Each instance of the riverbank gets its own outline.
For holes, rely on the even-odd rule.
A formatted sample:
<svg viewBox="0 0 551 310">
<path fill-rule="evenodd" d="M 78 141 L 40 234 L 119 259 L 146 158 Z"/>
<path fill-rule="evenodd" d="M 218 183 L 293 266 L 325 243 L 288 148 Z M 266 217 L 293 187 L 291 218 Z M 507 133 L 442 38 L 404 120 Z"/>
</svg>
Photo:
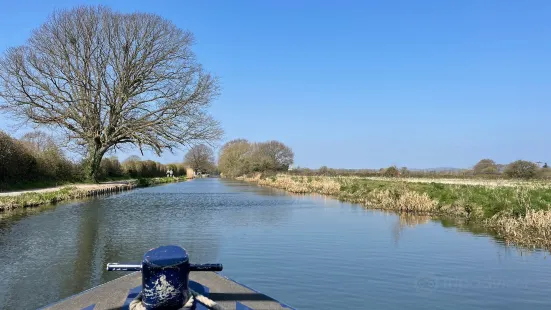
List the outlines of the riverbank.
<svg viewBox="0 0 551 310">
<path fill-rule="evenodd" d="M 293 176 L 282 174 L 278 175 L 264 178 L 259 175 L 252 177 L 242 177 L 238 179 L 256 183 L 260 185 L 278 188 L 295 193 L 316 193 L 331 196 L 340 200 L 361 204 L 369 208 L 389 210 L 414 214 L 422 214 L 436 216 L 449 216 L 460 217 L 466 220 L 479 222 L 509 242 L 524 246 L 551 249 L 551 182 L 532 182 L 495 180 L 481 181 L 471 184 L 464 180 L 458 180 L 457 184 L 447 179 L 445 183 L 435 179 L 430 182 L 404 179 L 382 178 Z"/>
<path fill-rule="evenodd" d="M 80 198 L 107 194 L 130 190 L 137 187 L 144 187 L 158 184 L 178 182 L 186 179 L 184 178 L 171 178 L 166 177 L 162 178 L 145 178 L 128 180 L 95 184 L 78 184 L 32 190 L 0 193 L 0 211 L 9 210 L 22 207 L 33 207 L 45 204 L 54 203 L 61 201 Z"/>
</svg>

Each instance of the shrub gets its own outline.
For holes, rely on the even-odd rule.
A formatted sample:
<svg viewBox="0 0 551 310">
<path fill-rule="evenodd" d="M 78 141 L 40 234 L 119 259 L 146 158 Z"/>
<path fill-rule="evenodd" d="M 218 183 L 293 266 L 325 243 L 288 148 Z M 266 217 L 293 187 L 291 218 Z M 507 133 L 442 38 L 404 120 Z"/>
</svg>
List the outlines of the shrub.
<svg viewBox="0 0 551 310">
<path fill-rule="evenodd" d="M 539 168 L 537 164 L 529 161 L 519 160 L 513 162 L 506 166 L 504 173 L 507 176 L 511 178 L 529 179 L 537 176 Z"/>
<path fill-rule="evenodd" d="M 32 172 L 36 172 L 36 160 L 20 141 L 12 138 L 4 132 L 0 132 L 0 184 L 5 184 L 8 182 L 17 182 L 28 181 L 34 176 Z"/>
<path fill-rule="evenodd" d="M 139 178 L 137 184 L 137 186 L 142 187 L 147 187 L 151 185 L 152 183 L 149 179 L 143 178 Z"/>
<path fill-rule="evenodd" d="M 384 176 L 387 177 L 397 177 L 401 174 L 400 173 L 396 167 L 397 166 L 393 166 L 386 168 L 383 173 Z"/>
<path fill-rule="evenodd" d="M 498 166 L 493 160 L 489 159 L 481 159 L 473 168 L 473 173 L 476 175 L 487 175 L 498 174 L 499 172 Z"/>
<path fill-rule="evenodd" d="M 124 175 L 122 167 L 117 157 L 116 156 L 113 156 L 109 157 L 103 158 L 100 164 L 100 168 L 99 177 L 100 179 L 111 178 L 116 178 L 123 177 Z"/>
<path fill-rule="evenodd" d="M 15 139 L 3 132 L 0 132 L 0 189 L 17 187 L 26 184 L 41 182 L 73 181 L 77 176 L 78 166 L 67 159 L 52 137 L 40 131 L 36 131 L 24 135 L 20 140 Z"/>
<path fill-rule="evenodd" d="M 0 190 L 28 187 L 52 186 L 65 182 L 80 182 L 85 181 L 84 162 L 71 162 L 65 155 L 52 136 L 40 131 L 31 132 L 26 134 L 19 140 L 11 137 L 0 130 Z M 166 176 L 167 166 L 151 160 L 141 161 L 139 157 L 132 156 L 121 164 L 116 156 L 102 158 L 100 166 L 99 179 L 129 177 L 133 178 L 142 177 L 161 177 Z M 181 164 L 172 164 L 176 176 L 178 171 L 184 171 L 179 174 L 185 174 L 185 167 Z"/>
</svg>

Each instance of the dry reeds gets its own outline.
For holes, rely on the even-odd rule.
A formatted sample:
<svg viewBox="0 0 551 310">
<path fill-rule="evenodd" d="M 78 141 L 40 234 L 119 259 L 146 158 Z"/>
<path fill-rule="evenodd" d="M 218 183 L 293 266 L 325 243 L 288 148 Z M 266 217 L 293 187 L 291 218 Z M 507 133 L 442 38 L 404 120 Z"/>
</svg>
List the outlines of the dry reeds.
<svg viewBox="0 0 551 310">
<path fill-rule="evenodd" d="M 298 176 L 294 177 L 286 175 L 278 175 L 274 177 L 262 179 L 260 174 L 256 174 L 255 176 L 247 178 L 245 177 L 237 178 L 239 179 L 251 182 L 255 182 L 261 185 L 279 188 L 294 193 L 317 193 L 325 195 L 337 195 L 340 191 L 341 184 L 331 179 L 323 178 L 315 178 Z"/>
<path fill-rule="evenodd" d="M 503 237 L 507 242 L 532 247 L 541 247 L 551 249 L 551 211 L 545 210 L 533 211 L 535 210 L 527 210 L 524 216 L 511 217 L 507 216 L 497 215 L 488 220 L 487 224 L 497 232 L 499 236 Z"/>
<path fill-rule="evenodd" d="M 375 190 L 372 194 L 365 198 L 365 205 L 376 208 L 399 211 L 400 212 L 425 214 L 428 213 L 435 213 L 438 202 L 432 199 L 425 193 L 419 193 L 407 190 L 398 191 L 394 190 Z"/>
<path fill-rule="evenodd" d="M 362 204 L 370 208 L 389 210 L 406 214 L 449 216 L 479 223 L 495 231 L 497 235 L 512 243 L 530 246 L 551 248 L 551 183 L 542 181 L 435 179 L 411 179 L 343 176 L 304 176 L 280 174 L 263 179 L 259 173 L 253 177 L 241 179 L 263 185 L 282 189 L 295 193 L 315 193 L 332 196 L 344 201 Z"/>
</svg>

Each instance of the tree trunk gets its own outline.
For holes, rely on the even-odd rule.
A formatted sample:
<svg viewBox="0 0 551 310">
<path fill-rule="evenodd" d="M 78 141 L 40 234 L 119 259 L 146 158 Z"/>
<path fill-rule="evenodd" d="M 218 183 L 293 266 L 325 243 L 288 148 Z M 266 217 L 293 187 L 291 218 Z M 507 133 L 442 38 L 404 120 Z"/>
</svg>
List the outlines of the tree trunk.
<svg viewBox="0 0 551 310">
<path fill-rule="evenodd" d="M 102 148 L 95 146 L 90 152 L 89 150 L 86 166 L 86 177 L 91 181 L 95 183 L 99 183 L 100 170 L 100 166 L 102 158 L 106 151 Z"/>
</svg>

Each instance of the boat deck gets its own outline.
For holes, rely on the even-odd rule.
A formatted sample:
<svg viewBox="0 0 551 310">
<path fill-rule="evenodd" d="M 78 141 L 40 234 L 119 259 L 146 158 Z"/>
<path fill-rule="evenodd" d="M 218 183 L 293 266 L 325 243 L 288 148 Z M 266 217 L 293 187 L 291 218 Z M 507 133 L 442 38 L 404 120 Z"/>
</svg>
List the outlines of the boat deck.
<svg viewBox="0 0 551 310">
<path fill-rule="evenodd" d="M 190 272 L 190 287 L 197 292 L 213 300 L 225 309 L 234 310 L 263 309 L 269 310 L 284 309 L 293 309 L 265 295 L 248 288 L 240 284 L 218 274 L 213 272 Z M 128 306 L 141 290 L 141 272 L 135 272 L 130 274 L 70 297 L 43 309 L 53 310 L 66 309 L 106 310 L 123 309 L 128 309 Z M 196 307 L 197 310 L 206 309 L 201 304 Z"/>
</svg>

